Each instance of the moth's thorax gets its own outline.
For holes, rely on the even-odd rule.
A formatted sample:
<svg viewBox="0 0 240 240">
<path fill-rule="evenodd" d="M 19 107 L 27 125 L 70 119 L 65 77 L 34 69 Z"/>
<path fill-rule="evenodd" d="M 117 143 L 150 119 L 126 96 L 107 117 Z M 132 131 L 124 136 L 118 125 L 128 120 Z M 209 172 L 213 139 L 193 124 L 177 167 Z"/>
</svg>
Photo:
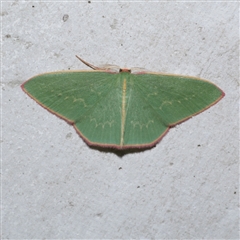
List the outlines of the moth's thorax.
<svg viewBox="0 0 240 240">
<path fill-rule="evenodd" d="M 119 71 L 120 72 L 126 72 L 131 73 L 131 69 L 120 68 Z"/>
</svg>

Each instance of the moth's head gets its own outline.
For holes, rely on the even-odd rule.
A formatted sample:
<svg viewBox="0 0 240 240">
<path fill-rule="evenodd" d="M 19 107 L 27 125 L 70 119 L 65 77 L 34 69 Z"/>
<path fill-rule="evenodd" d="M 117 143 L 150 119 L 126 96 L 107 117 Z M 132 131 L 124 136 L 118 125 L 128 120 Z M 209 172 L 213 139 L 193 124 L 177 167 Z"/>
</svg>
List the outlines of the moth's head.
<svg viewBox="0 0 240 240">
<path fill-rule="evenodd" d="M 131 69 L 120 68 L 119 71 L 120 73 L 123 72 L 131 73 Z"/>
</svg>

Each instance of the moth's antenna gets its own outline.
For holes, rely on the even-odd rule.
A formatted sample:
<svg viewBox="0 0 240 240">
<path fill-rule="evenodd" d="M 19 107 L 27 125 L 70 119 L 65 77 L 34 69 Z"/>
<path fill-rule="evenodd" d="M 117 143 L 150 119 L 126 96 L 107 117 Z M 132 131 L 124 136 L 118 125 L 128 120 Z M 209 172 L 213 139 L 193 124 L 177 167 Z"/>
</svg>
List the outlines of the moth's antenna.
<svg viewBox="0 0 240 240">
<path fill-rule="evenodd" d="M 78 56 L 76 55 L 77 58 L 83 63 L 87 66 L 95 70 L 101 70 L 101 68 L 95 66 L 85 61 Z"/>
</svg>

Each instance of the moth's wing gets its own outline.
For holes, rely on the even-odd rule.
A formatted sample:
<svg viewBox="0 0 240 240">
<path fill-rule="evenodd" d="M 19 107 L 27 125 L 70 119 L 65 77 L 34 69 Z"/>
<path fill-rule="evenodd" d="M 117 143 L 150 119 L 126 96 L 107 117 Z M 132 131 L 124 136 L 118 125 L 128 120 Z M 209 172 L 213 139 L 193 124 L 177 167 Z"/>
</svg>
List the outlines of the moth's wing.
<svg viewBox="0 0 240 240">
<path fill-rule="evenodd" d="M 120 121 L 121 117 L 121 96 L 118 91 L 121 87 L 119 81 L 117 81 L 118 75 L 99 71 L 93 71 L 89 72 L 58 72 L 39 75 L 29 80 L 22 85 L 23 90 L 45 108 L 73 125 L 82 137 L 91 145 L 118 145 L 120 140 L 121 125 Z"/>
<path fill-rule="evenodd" d="M 164 135 L 170 127 L 187 119 L 203 111 L 220 100 L 225 94 L 216 86 L 208 81 L 192 77 L 172 75 L 156 74 L 148 73 L 150 74 L 132 74 L 130 83 L 127 87 L 127 94 L 128 98 L 127 104 L 126 123 L 124 137 L 124 144 L 128 145 L 151 146 L 156 144 Z"/>
</svg>

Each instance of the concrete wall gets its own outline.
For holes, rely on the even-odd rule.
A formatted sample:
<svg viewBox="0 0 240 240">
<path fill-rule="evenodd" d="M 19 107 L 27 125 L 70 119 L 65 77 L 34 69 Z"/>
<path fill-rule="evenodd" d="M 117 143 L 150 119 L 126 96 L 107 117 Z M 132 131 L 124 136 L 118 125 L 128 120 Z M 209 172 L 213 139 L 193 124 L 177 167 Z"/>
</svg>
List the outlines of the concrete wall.
<svg viewBox="0 0 240 240">
<path fill-rule="evenodd" d="M 109 2 L 83 1 L 76 2 L 4 1 L 2 5 L 2 105 L 2 174 L 3 238 L 8 239 L 92 239 L 96 238 L 145 239 L 238 239 L 239 153 L 238 139 L 239 135 L 238 95 L 239 71 L 239 4 L 235 2 L 179 2 L 175 1 L 155 2 Z M 81 139 L 72 126 L 48 112 L 31 99 L 20 89 L 20 85 L 32 76 L 49 71 L 87 69 L 84 65 L 75 58 L 76 53 L 95 65 L 108 63 L 126 67 L 143 67 L 149 70 L 194 76 L 208 79 L 220 87 L 226 94 L 225 98 L 211 108 L 174 128 L 152 149 L 139 152 L 125 152 L 119 155 L 115 152 L 92 149 Z"/>
</svg>

